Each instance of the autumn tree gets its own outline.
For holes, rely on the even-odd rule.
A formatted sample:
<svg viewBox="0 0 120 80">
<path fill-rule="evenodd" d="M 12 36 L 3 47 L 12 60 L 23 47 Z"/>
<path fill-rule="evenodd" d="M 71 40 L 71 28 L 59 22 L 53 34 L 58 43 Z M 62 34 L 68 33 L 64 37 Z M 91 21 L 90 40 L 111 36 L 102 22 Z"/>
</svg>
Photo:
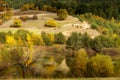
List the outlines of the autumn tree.
<svg viewBox="0 0 120 80">
<path fill-rule="evenodd" d="M 17 41 L 11 36 L 7 36 L 6 39 L 7 47 L 5 47 L 5 48 L 9 47 L 9 51 L 7 48 L 5 51 L 6 55 L 4 54 L 2 54 L 4 60 L 5 58 L 7 60 L 6 64 L 11 64 L 12 65 L 20 68 L 22 72 L 23 78 L 26 78 L 26 70 L 28 70 L 32 65 L 33 64 L 37 62 L 39 57 L 39 54 L 34 54 L 33 56 L 34 50 L 33 49 L 33 45 L 31 37 L 27 34 L 26 37 L 27 41 L 26 39 L 27 43 L 26 41 L 26 47 L 23 47 L 16 43 Z M 10 43 L 15 43 L 13 44 Z"/>
<path fill-rule="evenodd" d="M 87 64 L 87 72 L 86 77 L 109 77 L 113 75 L 114 73 L 114 67 L 112 61 L 112 59 L 107 55 L 96 54 L 98 55 L 94 56 L 93 56 Z"/>
<path fill-rule="evenodd" d="M 69 61 L 67 61 L 69 59 L 66 59 L 66 61 L 69 67 L 70 67 L 70 73 L 72 77 L 84 77 L 87 70 L 87 66 L 86 65 L 88 61 L 88 56 L 85 50 L 86 49 L 80 49 L 76 54 L 74 57 L 70 57 L 73 58 Z"/>
</svg>

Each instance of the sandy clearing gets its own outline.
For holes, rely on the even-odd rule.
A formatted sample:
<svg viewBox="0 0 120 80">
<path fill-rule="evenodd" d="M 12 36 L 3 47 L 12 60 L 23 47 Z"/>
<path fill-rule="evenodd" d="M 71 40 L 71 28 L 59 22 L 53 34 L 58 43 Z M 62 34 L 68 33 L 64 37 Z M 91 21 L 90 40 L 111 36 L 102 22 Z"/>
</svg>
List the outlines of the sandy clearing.
<svg viewBox="0 0 120 80">
<path fill-rule="evenodd" d="M 27 16 L 32 17 L 34 14 L 25 15 L 25 14 L 13 16 L 9 21 L 0 26 L 0 31 L 9 31 L 9 30 L 14 32 L 15 31 L 20 30 L 18 29 L 23 29 L 28 30 L 32 32 L 38 33 L 39 34 L 43 31 L 50 33 L 54 33 L 63 32 L 64 35 L 67 36 L 71 36 L 69 35 L 73 32 L 81 32 L 82 34 L 86 32 L 93 38 L 96 36 L 100 35 L 101 34 L 97 31 L 92 29 L 87 29 L 85 28 L 90 28 L 90 24 L 89 24 L 86 22 L 80 22 L 79 19 L 72 16 L 68 16 L 68 18 L 66 20 L 62 21 L 56 20 L 57 16 L 56 13 L 46 12 L 42 12 L 39 14 L 37 14 L 38 18 L 38 20 L 29 20 L 25 22 L 22 23 L 23 26 L 20 28 L 10 28 L 9 26 L 13 23 L 14 19 L 15 18 L 19 18 L 21 16 Z M 58 22 L 59 26 L 60 27 L 52 28 L 48 27 L 44 27 L 45 22 L 50 19 L 54 19 Z"/>
</svg>

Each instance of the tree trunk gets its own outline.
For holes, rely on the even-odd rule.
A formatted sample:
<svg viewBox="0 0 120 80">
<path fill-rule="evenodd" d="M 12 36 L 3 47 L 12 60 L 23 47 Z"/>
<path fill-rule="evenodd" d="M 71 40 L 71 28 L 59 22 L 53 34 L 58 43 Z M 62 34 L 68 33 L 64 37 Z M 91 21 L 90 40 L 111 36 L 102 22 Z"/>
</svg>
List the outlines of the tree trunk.
<svg viewBox="0 0 120 80">
<path fill-rule="evenodd" d="M 23 78 L 26 78 L 25 74 L 25 70 L 23 66 L 21 67 L 22 71 Z"/>
</svg>

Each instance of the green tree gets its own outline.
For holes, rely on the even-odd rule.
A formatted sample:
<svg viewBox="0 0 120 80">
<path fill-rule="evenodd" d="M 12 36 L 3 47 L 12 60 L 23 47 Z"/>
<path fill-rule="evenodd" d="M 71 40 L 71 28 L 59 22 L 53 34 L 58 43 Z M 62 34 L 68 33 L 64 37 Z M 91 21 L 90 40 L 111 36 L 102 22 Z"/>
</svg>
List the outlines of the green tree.
<svg viewBox="0 0 120 80">
<path fill-rule="evenodd" d="M 81 39 L 82 43 L 82 47 L 87 49 L 88 48 L 92 47 L 91 46 L 92 40 L 88 35 L 87 33 L 86 33 L 82 35 Z"/>
<path fill-rule="evenodd" d="M 106 48 L 115 47 L 115 43 L 113 39 L 108 36 L 102 35 L 95 37 L 93 41 L 92 42 L 91 46 L 95 51 L 99 52 L 102 48 Z"/>
<path fill-rule="evenodd" d="M 67 9 L 60 9 L 59 11 L 58 9 L 57 15 L 59 20 L 65 20 L 67 18 L 68 14 L 69 13 L 65 10 Z"/>
<path fill-rule="evenodd" d="M 120 76 L 120 59 L 119 59 L 115 61 L 115 76 Z"/>
<path fill-rule="evenodd" d="M 80 32 L 79 35 L 77 32 L 73 32 L 66 42 L 66 48 L 68 49 L 72 49 L 73 53 L 73 55 L 75 50 L 80 50 L 78 49 L 82 48 L 81 36 Z"/>
<path fill-rule="evenodd" d="M 42 38 L 46 46 L 51 46 L 53 44 L 49 37 L 48 36 L 46 32 L 42 32 L 41 35 Z"/>
<path fill-rule="evenodd" d="M 60 32 L 61 33 L 55 34 L 54 41 L 55 44 L 64 44 L 66 40 L 64 35 Z"/>
</svg>

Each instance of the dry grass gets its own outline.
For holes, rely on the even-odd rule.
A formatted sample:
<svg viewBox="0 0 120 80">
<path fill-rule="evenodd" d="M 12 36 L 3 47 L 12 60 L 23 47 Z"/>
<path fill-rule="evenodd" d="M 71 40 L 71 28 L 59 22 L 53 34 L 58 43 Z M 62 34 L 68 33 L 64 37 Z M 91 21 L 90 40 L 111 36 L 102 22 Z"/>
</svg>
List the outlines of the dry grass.
<svg viewBox="0 0 120 80">
<path fill-rule="evenodd" d="M 14 18 L 17 18 L 21 16 L 26 16 L 24 15 L 31 17 L 35 14 L 33 13 L 32 13 L 28 11 L 29 12 L 20 12 L 22 13 L 18 15 L 18 13 L 17 11 L 17 15 L 16 15 L 9 21 L 0 26 L 0 31 L 9 31 L 7 30 L 15 31 L 19 29 L 25 29 L 33 32 L 40 33 L 43 31 L 50 33 L 52 33 L 63 32 L 64 34 L 64 35 L 68 36 L 73 32 L 79 32 L 83 33 L 87 32 L 91 37 L 94 37 L 100 34 L 98 31 L 91 29 L 81 29 L 80 27 L 74 26 L 69 26 L 63 27 L 66 25 L 71 24 L 71 25 L 75 24 L 79 24 L 83 25 L 82 24 L 77 18 L 70 16 L 68 16 L 68 18 L 66 20 L 62 21 L 57 20 L 57 16 L 56 13 L 46 12 L 45 12 L 42 11 L 38 13 L 38 11 L 36 12 L 38 17 L 38 20 L 29 20 L 25 22 L 22 23 L 22 27 L 20 28 L 12 28 L 8 27 L 13 23 Z M 59 26 L 56 28 L 44 27 L 46 21 L 50 19 L 54 19 L 58 22 Z M 83 26 L 85 26 L 84 24 Z M 29 13 L 31 14 L 28 14 Z"/>
<path fill-rule="evenodd" d="M 72 78 L 74 79 L 68 78 L 64 78 L 66 79 L 5 79 L 8 80 L 120 80 L 120 78 Z"/>
</svg>

